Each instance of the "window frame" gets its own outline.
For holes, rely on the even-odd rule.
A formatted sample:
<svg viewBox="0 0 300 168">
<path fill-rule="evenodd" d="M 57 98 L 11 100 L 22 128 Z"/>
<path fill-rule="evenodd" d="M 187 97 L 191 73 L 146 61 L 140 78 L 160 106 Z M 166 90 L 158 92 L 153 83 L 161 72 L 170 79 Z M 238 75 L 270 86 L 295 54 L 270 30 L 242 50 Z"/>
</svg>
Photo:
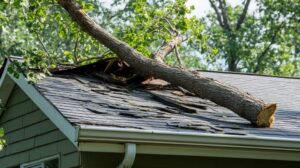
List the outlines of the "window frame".
<svg viewBox="0 0 300 168">
<path fill-rule="evenodd" d="M 38 160 L 26 163 L 21 164 L 20 167 L 21 168 L 28 168 L 30 166 L 34 166 L 36 163 L 37 167 L 39 163 L 40 164 L 42 165 L 42 168 L 44 168 L 45 164 L 44 166 L 44 162 L 51 160 L 58 159 L 58 168 L 60 168 L 60 155 L 58 155 L 60 154 L 48 157 Z"/>
</svg>

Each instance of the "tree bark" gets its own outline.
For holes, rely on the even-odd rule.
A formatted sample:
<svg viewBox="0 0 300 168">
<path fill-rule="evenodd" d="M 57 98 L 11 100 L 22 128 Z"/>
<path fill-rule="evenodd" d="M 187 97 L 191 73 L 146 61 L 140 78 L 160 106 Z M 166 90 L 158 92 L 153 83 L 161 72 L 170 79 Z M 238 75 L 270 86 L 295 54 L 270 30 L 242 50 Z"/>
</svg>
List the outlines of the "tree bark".
<svg viewBox="0 0 300 168">
<path fill-rule="evenodd" d="M 81 9 L 77 5 L 73 0 L 58 0 L 59 4 L 63 6 L 68 12 L 74 21 L 78 23 L 84 31 L 91 35 L 101 43 L 118 55 L 119 58 L 127 62 L 131 66 L 136 69 L 136 72 L 144 76 L 159 78 L 167 81 L 175 85 L 178 85 L 202 98 L 211 100 L 212 101 L 231 110 L 240 116 L 248 120 L 252 123 L 260 127 L 269 127 L 272 125 L 276 108 L 276 104 L 268 104 L 254 97 L 248 93 L 243 92 L 237 88 L 222 83 L 213 79 L 205 77 L 200 74 L 195 74 L 191 72 L 174 67 L 170 67 L 155 60 L 144 57 L 139 53 L 127 44 L 119 40 L 107 32 L 97 24 Z"/>
<path fill-rule="evenodd" d="M 172 50 L 176 47 L 175 46 L 183 42 L 183 37 L 181 35 L 177 35 L 176 37 L 169 42 L 164 44 L 162 47 L 153 54 L 152 58 L 156 60 L 161 63 L 164 63 L 164 61 L 163 61 L 166 55 L 167 56 L 170 52 L 171 54 Z"/>
<path fill-rule="evenodd" d="M 221 10 L 222 17 L 223 19 L 224 26 L 227 31 L 231 31 L 231 28 L 227 12 L 227 11 L 226 7 L 227 9 L 226 1 L 224 0 L 218 0 L 219 2 L 219 7 Z"/>
<path fill-rule="evenodd" d="M 251 0 L 247 0 L 243 9 L 243 11 L 238 20 L 236 26 L 236 30 L 238 30 L 242 27 L 241 26 L 243 23 L 246 17 L 247 13 Z"/>
<path fill-rule="evenodd" d="M 223 20 L 219 11 L 216 5 L 215 6 L 215 2 L 213 0 L 209 0 L 211 6 L 215 12 L 217 16 L 218 21 L 220 25 L 220 26 L 224 28 L 224 25 Z"/>
</svg>

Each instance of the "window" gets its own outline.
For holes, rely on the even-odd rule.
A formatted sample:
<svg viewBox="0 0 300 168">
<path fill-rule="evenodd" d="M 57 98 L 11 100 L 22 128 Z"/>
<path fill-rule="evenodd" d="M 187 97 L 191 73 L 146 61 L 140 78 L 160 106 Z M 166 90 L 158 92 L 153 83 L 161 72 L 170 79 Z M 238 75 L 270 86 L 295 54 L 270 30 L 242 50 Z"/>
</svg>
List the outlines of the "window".
<svg viewBox="0 0 300 168">
<path fill-rule="evenodd" d="M 45 168 L 45 167 L 44 163 L 36 163 L 34 164 L 29 164 L 22 167 L 21 165 L 21 168 Z"/>
<path fill-rule="evenodd" d="M 55 156 L 51 157 L 40 160 L 29 163 L 23 164 L 19 167 L 22 168 L 59 168 L 59 158 L 58 156 Z"/>
</svg>

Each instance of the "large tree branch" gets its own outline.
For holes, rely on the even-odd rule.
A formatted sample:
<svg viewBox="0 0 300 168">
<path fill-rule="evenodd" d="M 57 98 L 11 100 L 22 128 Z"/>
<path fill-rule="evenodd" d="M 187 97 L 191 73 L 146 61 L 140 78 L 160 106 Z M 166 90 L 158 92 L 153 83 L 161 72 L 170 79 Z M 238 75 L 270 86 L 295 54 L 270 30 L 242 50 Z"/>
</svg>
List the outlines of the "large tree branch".
<svg viewBox="0 0 300 168">
<path fill-rule="evenodd" d="M 171 40 L 172 41 L 166 42 L 154 53 L 153 52 L 152 58 L 156 60 L 161 63 L 164 63 L 164 58 L 168 55 L 175 49 L 177 45 L 181 44 L 181 43 L 186 40 L 182 38 L 184 37 L 180 35 L 178 30 L 176 30 L 169 20 L 167 18 L 163 18 L 161 19 L 165 20 L 168 25 L 169 25 L 170 29 L 168 28 L 166 28 L 172 36 L 175 32 L 176 36 Z"/>
<path fill-rule="evenodd" d="M 229 20 L 227 13 L 227 11 L 226 6 L 227 8 L 226 1 L 224 0 L 218 0 L 219 2 L 219 7 L 221 10 L 223 20 L 224 26 L 226 29 L 226 30 L 231 31 L 231 28 Z"/>
<path fill-rule="evenodd" d="M 237 88 L 227 85 L 213 79 L 197 74 L 193 74 L 192 72 L 172 67 L 162 64 L 155 60 L 147 58 L 139 53 L 127 44 L 114 37 L 97 24 L 81 9 L 71 0 L 58 0 L 59 3 L 68 11 L 71 16 L 81 27 L 85 31 L 96 39 L 101 43 L 118 55 L 119 58 L 125 61 L 136 70 L 137 73 L 144 76 L 159 78 L 167 81 L 175 85 L 178 85 L 202 98 L 210 100 L 220 105 L 228 108 L 242 117 L 254 124 L 262 127 L 271 126 L 274 119 L 274 115 L 276 108 L 276 104 L 268 104 L 254 97 L 247 93 L 243 92 Z"/>
<path fill-rule="evenodd" d="M 178 45 L 184 41 L 183 37 L 181 35 L 177 35 L 176 37 L 169 42 L 167 42 L 154 53 L 152 57 L 154 59 L 161 63 L 164 63 L 164 58 L 173 51 L 174 48 L 175 50 L 175 46 Z"/>
<path fill-rule="evenodd" d="M 261 69 L 261 64 L 262 62 L 265 58 L 272 45 L 276 42 L 276 39 L 278 34 L 284 25 L 284 22 L 282 22 L 273 33 L 272 38 L 271 36 L 270 45 L 269 43 L 257 58 L 256 65 L 256 66 L 253 72 L 254 73 L 256 73 L 260 71 Z"/>
<path fill-rule="evenodd" d="M 246 17 L 247 13 L 251 0 L 246 0 L 245 7 L 244 5 L 243 11 L 238 20 L 236 26 L 236 30 L 239 30 L 244 21 Z"/>
<path fill-rule="evenodd" d="M 41 45 L 43 49 L 46 53 L 49 58 L 51 55 L 47 49 L 45 45 L 39 36 L 38 34 L 37 37 L 37 38 Z"/>
<path fill-rule="evenodd" d="M 217 19 L 220 25 L 220 26 L 224 28 L 224 24 L 220 13 L 218 10 L 218 9 L 213 0 L 209 0 L 211 6 L 215 12 L 217 16 Z"/>
</svg>

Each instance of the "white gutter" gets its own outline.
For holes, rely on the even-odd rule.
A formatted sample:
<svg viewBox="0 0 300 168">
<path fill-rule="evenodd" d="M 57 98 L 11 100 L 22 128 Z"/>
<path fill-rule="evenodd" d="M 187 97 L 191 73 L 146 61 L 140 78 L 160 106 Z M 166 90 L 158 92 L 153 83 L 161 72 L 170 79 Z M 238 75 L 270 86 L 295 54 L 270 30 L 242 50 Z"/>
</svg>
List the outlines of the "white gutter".
<svg viewBox="0 0 300 168">
<path fill-rule="evenodd" d="M 117 168 L 131 168 L 134 162 L 136 154 L 136 144 L 128 143 L 126 143 L 125 146 L 125 155 L 123 161 L 121 163 Z"/>
<path fill-rule="evenodd" d="M 240 158 L 264 159 L 279 160 L 283 160 L 300 161 L 300 140 L 298 139 L 276 138 L 252 136 L 239 136 L 218 134 L 190 133 L 159 131 L 140 130 L 130 129 L 124 129 L 106 128 L 94 126 L 81 126 L 81 127 L 78 133 L 79 151 L 112 152 L 123 153 L 122 144 L 129 143 L 133 143 L 137 144 L 137 154 L 153 154 L 176 155 L 199 156 L 217 157 Z"/>
</svg>

